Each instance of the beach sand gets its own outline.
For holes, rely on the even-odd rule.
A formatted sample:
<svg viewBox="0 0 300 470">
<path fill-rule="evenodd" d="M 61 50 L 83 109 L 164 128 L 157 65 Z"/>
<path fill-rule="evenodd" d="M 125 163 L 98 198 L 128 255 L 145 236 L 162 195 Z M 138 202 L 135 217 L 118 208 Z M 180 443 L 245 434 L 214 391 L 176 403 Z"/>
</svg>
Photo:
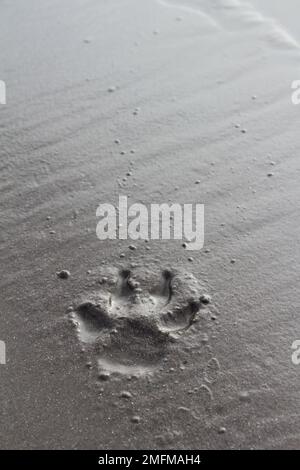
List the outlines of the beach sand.
<svg viewBox="0 0 300 470">
<path fill-rule="evenodd" d="M 300 107 L 292 104 L 291 82 L 300 78 L 300 36 L 297 32 L 298 1 L 245 3 L 237 0 L 26 0 L 3 0 L 0 5 L 0 79 L 6 81 L 7 105 L 0 105 L 1 165 L 0 182 L 1 204 L 0 232 L 1 236 L 0 339 L 6 343 L 6 365 L 0 365 L 0 448 L 5 449 L 189 449 L 300 448 L 300 368 L 291 361 L 293 342 L 299 339 L 300 272 L 299 227 L 299 129 Z M 117 204 L 119 194 L 128 196 L 130 203 L 200 203 L 205 205 L 205 242 L 202 251 L 187 251 L 180 240 L 160 241 L 98 240 L 96 210 L 100 203 Z M 129 276 L 139 281 L 142 301 L 134 305 L 126 289 Z M 209 294 L 212 302 L 194 311 L 187 307 L 191 294 L 197 297 Z M 170 301 L 169 319 L 165 322 L 164 299 Z M 62 269 L 71 273 L 66 280 L 57 275 Z M 168 298 L 171 281 L 173 298 Z"/>
</svg>

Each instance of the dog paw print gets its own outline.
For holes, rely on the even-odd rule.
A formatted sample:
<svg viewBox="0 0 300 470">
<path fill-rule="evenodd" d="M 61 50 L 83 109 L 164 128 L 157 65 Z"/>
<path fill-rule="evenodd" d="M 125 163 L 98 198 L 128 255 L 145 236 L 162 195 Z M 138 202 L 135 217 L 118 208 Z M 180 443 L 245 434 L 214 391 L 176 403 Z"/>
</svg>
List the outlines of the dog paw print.
<svg viewBox="0 0 300 470">
<path fill-rule="evenodd" d="M 89 299 L 77 305 L 71 313 L 72 320 L 76 328 L 79 341 L 87 347 L 94 349 L 97 355 L 99 366 L 106 370 L 124 373 L 142 373 L 155 367 L 178 337 L 189 329 L 202 305 L 201 301 L 203 289 L 193 275 L 165 269 L 159 273 L 148 270 L 137 269 L 133 271 L 128 269 L 122 269 L 104 278 L 98 292 L 94 292 Z"/>
</svg>

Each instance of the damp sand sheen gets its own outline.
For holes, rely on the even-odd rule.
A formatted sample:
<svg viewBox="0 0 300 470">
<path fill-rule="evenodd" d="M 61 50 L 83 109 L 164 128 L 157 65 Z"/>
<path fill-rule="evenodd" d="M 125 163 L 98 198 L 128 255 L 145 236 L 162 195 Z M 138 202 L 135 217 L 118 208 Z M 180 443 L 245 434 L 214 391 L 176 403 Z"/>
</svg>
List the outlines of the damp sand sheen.
<svg viewBox="0 0 300 470">
<path fill-rule="evenodd" d="M 292 345 L 299 337 L 299 205 L 299 107 L 291 103 L 292 82 L 299 79 L 300 38 L 292 22 L 300 7 L 290 0 L 277 10 L 274 2 L 225 0 L 117 0 L 109 2 L 71 0 L 12 2 L 0 3 L 0 79 L 6 84 L 6 104 L 0 104 L 1 156 L 0 192 L 1 196 L 1 265 L 6 267 L 1 280 L 0 338 L 6 345 L 6 364 L 0 364 L 1 384 L 1 448 L 107 448 L 179 448 L 184 449 L 299 448 L 299 367 L 291 362 Z M 131 203 L 195 203 L 205 204 L 205 234 L 203 250 L 187 251 L 186 240 L 98 240 L 96 209 L 102 201 L 116 205 L 119 195 L 127 195 Z"/>
</svg>

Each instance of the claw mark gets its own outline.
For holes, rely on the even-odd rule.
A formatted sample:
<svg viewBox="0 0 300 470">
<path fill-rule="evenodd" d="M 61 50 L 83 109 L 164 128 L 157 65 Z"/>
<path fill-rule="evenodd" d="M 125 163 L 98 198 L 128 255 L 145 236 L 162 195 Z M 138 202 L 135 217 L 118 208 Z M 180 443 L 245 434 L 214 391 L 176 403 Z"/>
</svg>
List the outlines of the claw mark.
<svg viewBox="0 0 300 470">
<path fill-rule="evenodd" d="M 161 278 L 159 284 L 152 289 L 151 293 L 154 298 L 158 303 L 159 301 L 162 303 L 161 307 L 168 305 L 171 300 L 172 296 L 172 284 L 173 273 L 169 270 L 165 269 L 161 274 Z"/>
<path fill-rule="evenodd" d="M 130 281 L 131 271 L 129 270 L 125 269 L 121 271 L 120 271 L 119 275 L 118 288 L 118 292 L 120 296 L 127 296 L 132 294 L 133 289 L 130 283 Z"/>
<path fill-rule="evenodd" d="M 168 270 L 164 270 L 162 274 L 163 280 L 163 295 L 165 295 L 166 296 L 168 300 L 167 302 L 168 304 L 171 300 L 172 296 L 172 280 L 173 276 L 172 272 Z"/>
</svg>

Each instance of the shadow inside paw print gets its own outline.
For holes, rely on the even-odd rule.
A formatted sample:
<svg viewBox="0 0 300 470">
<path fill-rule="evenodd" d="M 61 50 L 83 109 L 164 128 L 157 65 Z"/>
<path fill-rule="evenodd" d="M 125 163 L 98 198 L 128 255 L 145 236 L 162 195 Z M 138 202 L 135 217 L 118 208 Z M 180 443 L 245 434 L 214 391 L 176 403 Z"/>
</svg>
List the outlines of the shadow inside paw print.
<svg viewBox="0 0 300 470">
<path fill-rule="evenodd" d="M 186 273 L 181 273 L 165 269 L 159 274 L 149 270 L 134 270 L 123 269 L 117 272 L 112 270 L 109 276 L 103 279 L 100 290 L 92 295 L 89 300 L 79 304 L 72 315 L 77 325 L 78 338 L 85 345 L 94 349 L 97 356 L 100 367 L 123 373 L 143 373 L 154 368 L 164 356 L 168 349 L 184 331 L 188 330 L 201 306 L 200 295 L 204 292 L 193 275 Z"/>
</svg>

